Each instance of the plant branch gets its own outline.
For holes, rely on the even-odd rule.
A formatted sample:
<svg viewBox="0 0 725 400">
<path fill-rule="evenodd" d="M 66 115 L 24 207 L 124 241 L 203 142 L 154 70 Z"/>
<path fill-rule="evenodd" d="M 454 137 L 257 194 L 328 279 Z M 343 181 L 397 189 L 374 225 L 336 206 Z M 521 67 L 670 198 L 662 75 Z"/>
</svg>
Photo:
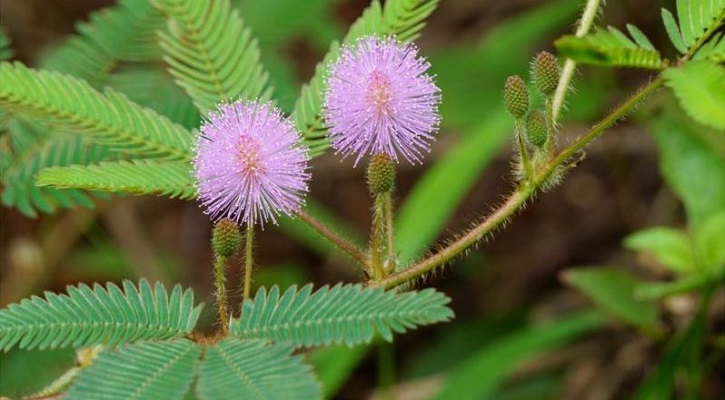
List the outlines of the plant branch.
<svg viewBox="0 0 725 400">
<path fill-rule="evenodd" d="M 371 267 L 369 272 L 374 280 L 380 280 L 386 275 L 383 269 L 383 240 L 385 224 L 385 211 L 384 200 L 385 194 L 376 194 L 375 199 L 372 226 L 370 234 L 370 251 Z"/>
<path fill-rule="evenodd" d="M 387 258 L 386 273 L 395 269 L 395 261 L 394 236 L 394 221 L 393 214 L 392 197 L 391 193 L 386 193 L 384 200 L 384 205 L 387 243 Z"/>
<path fill-rule="evenodd" d="M 253 247 L 254 229 L 252 225 L 248 225 L 246 230 L 245 241 L 244 271 L 243 293 L 242 302 L 250 297 L 251 290 L 251 286 L 253 263 Z"/>
<path fill-rule="evenodd" d="M 224 271 L 226 267 L 226 258 L 216 253 L 215 257 L 214 274 L 217 293 L 216 292 L 217 307 L 220 323 L 222 335 L 227 336 L 229 332 L 229 324 L 227 298 L 225 291 L 225 275 Z"/>
<path fill-rule="evenodd" d="M 332 243 L 339 249 L 348 255 L 364 267 L 367 267 L 368 263 L 366 255 L 355 245 L 351 243 L 333 231 L 325 225 L 306 212 L 301 210 L 296 213 L 300 218 L 303 221 Z"/>
<path fill-rule="evenodd" d="M 552 124 L 556 126 L 561 109 L 562 109 L 567 92 L 576 67 L 576 62 L 570 59 L 566 59 L 554 96 L 553 101 L 551 115 Z M 574 36 L 581 37 L 587 34 L 590 30 L 600 6 L 602 0 L 588 0 Z"/>
<path fill-rule="evenodd" d="M 591 128 L 588 132 L 566 148 L 529 181 L 521 183 L 514 192 L 500 206 L 473 228 L 443 249 L 437 253 L 407 269 L 391 275 L 380 281 L 370 283 L 371 286 L 380 286 L 387 289 L 395 287 L 420 277 L 449 261 L 501 225 L 518 210 L 536 193 L 537 189 L 546 185 L 552 176 L 566 164 L 570 158 L 628 113 L 636 106 L 663 84 L 663 79 L 659 77 L 639 90 Z"/>
</svg>

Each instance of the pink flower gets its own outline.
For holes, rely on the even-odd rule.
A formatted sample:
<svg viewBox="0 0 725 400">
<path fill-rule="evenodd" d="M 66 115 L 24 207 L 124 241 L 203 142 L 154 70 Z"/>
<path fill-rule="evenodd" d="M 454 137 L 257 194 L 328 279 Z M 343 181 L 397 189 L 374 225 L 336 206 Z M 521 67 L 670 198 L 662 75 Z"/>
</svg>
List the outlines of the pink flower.
<svg viewBox="0 0 725 400">
<path fill-rule="evenodd" d="M 366 154 L 385 153 L 397 162 L 399 153 L 411 163 L 421 162 L 422 153 L 428 152 L 440 120 L 437 110 L 440 99 L 440 91 L 427 71 L 431 65 L 417 54 L 417 48 L 410 44 L 402 44 L 393 38 L 366 37 L 358 40 L 354 45 L 343 47 L 340 58 L 330 66 L 324 105 L 324 114 L 333 148 L 344 157 L 356 153 L 355 165 Z"/>
<path fill-rule="evenodd" d="M 262 224 L 269 220 L 276 224 L 276 216 L 283 214 L 289 215 L 299 209 L 303 203 L 302 194 L 308 190 L 307 182 L 309 178 L 307 149 L 300 143 L 300 136 L 289 119 L 283 117 L 279 110 L 267 103 L 240 101 L 220 105 L 218 111 L 211 112 L 202 126 L 194 162 L 194 170 L 199 189 L 199 196 L 206 213 L 214 220 L 229 218 L 239 223 Z"/>
</svg>

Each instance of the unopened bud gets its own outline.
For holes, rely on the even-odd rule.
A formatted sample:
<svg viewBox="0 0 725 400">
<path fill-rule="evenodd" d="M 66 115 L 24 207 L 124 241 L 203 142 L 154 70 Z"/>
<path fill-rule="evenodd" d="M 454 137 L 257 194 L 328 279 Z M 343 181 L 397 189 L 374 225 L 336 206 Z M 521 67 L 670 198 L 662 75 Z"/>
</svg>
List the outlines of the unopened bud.
<svg viewBox="0 0 725 400">
<path fill-rule="evenodd" d="M 525 83 L 521 77 L 517 75 L 506 78 L 504 90 L 504 102 L 507 109 L 512 115 L 518 119 L 523 117 L 528 110 L 529 104 L 529 94 Z"/>
<path fill-rule="evenodd" d="M 214 227 L 212 239 L 212 246 L 215 254 L 221 257 L 229 257 L 234 255 L 237 251 L 239 247 L 241 239 L 239 228 L 236 223 L 229 219 L 221 219 Z"/>
<path fill-rule="evenodd" d="M 556 57 L 552 54 L 543 50 L 536 57 L 532 63 L 532 74 L 535 85 L 540 92 L 545 95 L 552 95 L 555 91 L 558 84 L 559 76 L 559 67 Z"/>
<path fill-rule="evenodd" d="M 367 181 L 371 192 L 375 195 L 388 193 L 393 189 L 395 180 L 395 167 L 389 155 L 382 153 L 376 153 L 371 159 L 367 171 Z"/>
<path fill-rule="evenodd" d="M 546 145 L 548 134 L 546 116 L 540 110 L 534 110 L 528 115 L 526 123 L 526 136 L 529 142 L 536 147 L 541 148 Z"/>
</svg>

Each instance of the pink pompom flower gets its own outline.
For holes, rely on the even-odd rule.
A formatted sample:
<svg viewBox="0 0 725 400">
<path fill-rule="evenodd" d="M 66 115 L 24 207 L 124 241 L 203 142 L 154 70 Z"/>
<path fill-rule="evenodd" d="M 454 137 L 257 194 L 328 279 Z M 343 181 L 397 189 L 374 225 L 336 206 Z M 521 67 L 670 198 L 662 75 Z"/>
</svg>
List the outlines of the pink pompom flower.
<svg viewBox="0 0 725 400">
<path fill-rule="evenodd" d="M 308 151 L 300 142 L 301 138 L 290 120 L 282 116 L 281 112 L 268 103 L 238 101 L 233 103 L 221 104 L 217 111 L 211 112 L 202 126 L 194 161 L 194 171 L 198 184 L 199 196 L 206 213 L 214 220 L 228 218 L 240 224 L 245 223 L 251 226 L 257 223 L 262 225 L 269 220 L 276 224 L 276 216 L 283 214 L 289 215 L 300 209 L 303 203 L 302 195 L 308 190 Z"/>
<path fill-rule="evenodd" d="M 440 101 L 440 91 L 427 71 L 431 65 L 417 54 L 417 49 L 413 44 L 401 44 L 394 38 L 365 37 L 357 40 L 355 44 L 343 47 L 340 58 L 330 66 L 324 104 L 324 115 L 333 149 L 344 157 L 356 153 L 355 165 L 366 154 L 385 153 L 397 162 L 399 154 L 411 163 L 419 163 L 423 153 L 429 151 L 431 142 L 439 124 L 438 105 Z"/>
</svg>

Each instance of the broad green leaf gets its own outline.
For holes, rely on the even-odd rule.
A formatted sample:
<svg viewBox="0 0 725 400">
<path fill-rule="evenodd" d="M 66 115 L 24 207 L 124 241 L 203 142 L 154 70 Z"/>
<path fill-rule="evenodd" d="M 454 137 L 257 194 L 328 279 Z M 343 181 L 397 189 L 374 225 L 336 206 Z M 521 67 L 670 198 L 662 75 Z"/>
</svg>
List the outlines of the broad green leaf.
<svg viewBox="0 0 725 400">
<path fill-rule="evenodd" d="M 51 186 L 59 188 L 72 188 L 92 190 L 116 193 L 127 193 L 137 195 L 148 195 L 153 194 L 173 198 L 192 199 L 196 197 L 196 183 L 191 174 L 191 166 L 188 162 L 143 160 L 131 160 L 133 161 L 105 162 L 95 165 L 74 165 L 67 167 L 53 167 L 42 170 L 37 176 L 37 186 Z"/>
<path fill-rule="evenodd" d="M 624 239 L 624 246 L 631 250 L 643 251 L 652 255 L 659 263 L 675 272 L 682 273 L 692 273 L 695 269 L 695 262 L 691 240 L 684 232 L 676 229 L 664 227 L 655 227 L 633 233 Z"/>
<path fill-rule="evenodd" d="M 657 322 L 658 310 L 656 303 L 638 301 L 633 294 L 638 282 L 630 275 L 616 268 L 603 267 L 605 268 L 584 268 L 570 269 L 564 272 L 563 278 L 565 282 L 578 290 L 588 297 L 599 307 L 614 317 L 635 325 L 644 327 L 653 325 Z"/>
<path fill-rule="evenodd" d="M 722 211 L 725 204 L 725 159 L 699 135 L 702 128 L 693 128 L 674 118 L 665 114 L 661 114 L 647 122 L 660 150 L 660 169 L 664 178 L 669 186 L 683 202 L 687 211 L 689 226 L 694 231 L 699 230 L 703 223 L 716 213 Z"/>
<path fill-rule="evenodd" d="M 456 130 L 462 130 L 463 134 L 457 143 L 422 176 L 401 204 L 396 219 L 396 246 L 402 266 L 421 255 L 435 240 L 464 197 L 486 167 L 511 137 L 512 122 L 510 116 L 505 112 L 500 97 L 480 95 L 484 93 L 501 92 L 504 79 L 517 68 L 524 72 L 535 42 L 542 36 L 550 35 L 576 13 L 580 5 L 577 1 L 561 0 L 535 9 L 511 20 L 484 36 L 476 49 L 444 49 L 432 54 L 430 60 L 439 85 L 445 97 L 441 107 L 444 125 Z"/>
<path fill-rule="evenodd" d="M 360 285 L 338 285 L 331 288 L 325 286 L 312 293 L 312 284 L 298 290 L 296 285 L 281 293 L 276 285 L 268 292 L 262 287 L 255 297 L 244 301 L 241 320 L 232 323 L 231 334 L 244 339 L 258 338 L 291 343 L 296 347 L 335 344 L 353 345 L 370 342 L 376 333 L 388 341 L 392 341 L 394 332 L 402 333 L 417 326 L 450 320 L 454 313 L 446 306 L 450 299 L 444 295 L 431 289 L 415 292 L 396 293 L 378 288 L 364 288 Z"/>
<path fill-rule="evenodd" d="M 74 349 L 38 350 L 30 350 L 14 349 L 6 353 L 0 354 L 0 396 L 8 396 L 12 398 L 23 398 L 41 390 L 77 364 Z"/>
<path fill-rule="evenodd" d="M 683 108 L 693 119 L 725 132 L 725 67 L 709 61 L 692 61 L 679 68 L 670 68 L 664 71 L 665 84 L 673 90 Z"/>
<path fill-rule="evenodd" d="M 688 368 L 683 368 L 687 358 L 697 353 L 701 350 L 702 343 L 705 330 L 705 323 L 702 312 L 696 316 L 696 317 L 687 328 L 678 333 L 668 344 L 658 363 L 653 370 L 639 388 L 632 398 L 632 400 L 659 400 L 672 398 L 674 384 L 680 375 L 679 371 L 684 374 L 695 373 L 695 371 L 688 371 Z"/>
<path fill-rule="evenodd" d="M 102 94 L 94 89 L 85 81 L 60 73 L 29 69 L 21 64 L 2 62 L 0 66 L 0 108 L 5 108 L 22 116 L 35 117 L 44 122 L 55 124 L 65 129 L 92 137 L 100 143 L 108 145 L 113 149 L 144 157 L 171 159 L 190 159 L 192 136 L 187 130 L 153 111 L 139 106 L 131 101 L 125 96 L 109 88 Z"/>
<path fill-rule="evenodd" d="M 556 40 L 555 45 L 560 54 L 580 63 L 607 66 L 620 66 L 653 69 L 661 69 L 662 63 L 659 52 L 649 47 L 640 47 L 629 39 L 620 31 L 611 27 L 609 31 L 599 30 L 582 37 L 568 35 Z M 642 42 L 642 37 L 638 35 L 637 41 Z"/>
<path fill-rule="evenodd" d="M 154 342 L 126 345 L 114 351 L 104 351 L 89 367 L 82 370 L 63 398 L 71 400 L 102 399 L 167 400 L 182 399 L 189 389 L 202 351 L 202 346 L 186 339 L 169 341 Z"/>
<path fill-rule="evenodd" d="M 7 350 L 16 346 L 24 349 L 74 347 L 87 347 L 97 345 L 114 346 L 125 343 L 147 340 L 164 340 L 182 337 L 190 333 L 194 328 L 202 306 L 193 306 L 193 293 L 189 290 L 183 291 L 178 284 L 169 295 L 161 284 L 157 283 L 153 289 L 146 280 L 141 280 L 138 288 L 128 281 L 123 282 L 124 291 L 111 282 L 104 287 L 96 283 L 92 289 L 88 285 L 69 286 L 67 296 L 45 291 L 45 299 L 35 296 L 0 309 L 0 349 Z"/>
<path fill-rule="evenodd" d="M 706 270 L 712 270 L 725 265 L 725 204 L 722 211 L 715 214 L 709 218 L 694 232 L 693 237 L 697 252 L 698 260 Z"/>
<path fill-rule="evenodd" d="M 464 137 L 427 171 L 417 182 L 400 207 L 396 220 L 396 230 L 395 241 L 400 260 L 402 265 L 422 255 L 428 246 L 436 239 L 447 220 L 453 215 L 457 206 L 479 177 L 480 173 L 498 152 L 506 140 L 511 122 L 509 116 L 502 112 L 487 114 L 486 122 L 477 127 L 468 135 Z"/>
<path fill-rule="evenodd" d="M 720 266 L 712 270 L 697 274 L 689 275 L 670 282 L 643 282 L 636 285 L 634 293 L 636 298 L 641 301 L 646 301 L 657 300 L 669 296 L 698 291 L 708 286 L 715 284 L 721 284 L 725 282 L 725 264 L 721 264 Z"/>
<path fill-rule="evenodd" d="M 270 344 L 264 340 L 243 340 L 227 338 L 211 346 L 207 347 L 200 367 L 197 388 L 197 396 L 203 400 L 214 400 L 259 399 L 312 400 L 321 398 L 321 389 L 309 366 L 304 364 L 300 356 L 292 356 L 293 348 L 290 344 Z"/>
<path fill-rule="evenodd" d="M 307 360 L 314 368 L 317 377 L 322 385 L 324 398 L 333 398 L 338 391 L 347 380 L 353 373 L 355 369 L 362 361 L 369 351 L 369 346 L 362 345 L 351 347 L 339 345 L 337 346 L 328 346 L 315 349 L 307 355 Z"/>
<path fill-rule="evenodd" d="M 267 87 L 268 76 L 260 62 L 261 56 L 257 41 L 244 23 L 237 10 L 232 8 L 229 0 L 211 0 L 207 1 L 185 0 L 151 0 L 168 18 L 168 30 L 160 34 L 161 46 L 165 53 L 164 58 L 177 82 L 190 96 L 201 113 L 205 114 L 216 109 L 219 103 L 240 99 L 270 99 L 272 89 Z"/>
<path fill-rule="evenodd" d="M 446 399 L 470 400 L 490 399 L 505 379 L 518 365 L 543 353 L 563 346 L 581 336 L 602 326 L 606 323 L 606 319 L 601 313 L 594 311 L 585 311 L 576 314 L 567 316 L 540 326 L 531 326 L 507 335 L 482 349 L 475 352 L 463 362 L 460 366 L 449 373 L 440 392 L 432 398 L 442 400 Z"/>
</svg>

